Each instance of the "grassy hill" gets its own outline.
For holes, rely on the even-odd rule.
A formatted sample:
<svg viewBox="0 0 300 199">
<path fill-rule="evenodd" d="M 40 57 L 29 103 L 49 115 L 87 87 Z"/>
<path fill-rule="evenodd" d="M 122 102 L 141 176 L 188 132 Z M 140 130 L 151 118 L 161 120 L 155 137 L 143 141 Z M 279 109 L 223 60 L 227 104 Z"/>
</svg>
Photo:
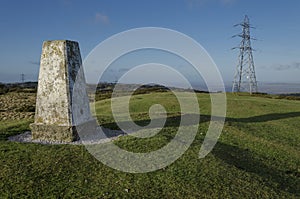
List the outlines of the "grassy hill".
<svg viewBox="0 0 300 199">
<path fill-rule="evenodd" d="M 197 136 L 193 143 L 186 153 L 174 163 L 163 169 L 153 172 L 142 174 L 135 174 L 125 173 L 111 169 L 100 162 L 87 152 L 84 146 L 64 145 L 49 145 L 14 143 L 7 141 L 8 136 L 27 130 L 29 125 L 32 121 L 32 109 L 25 108 L 21 110 L 16 106 L 9 106 L 1 111 L 0 132 L 0 198 L 18 197 L 47 198 L 143 198 L 245 198 L 293 198 L 300 197 L 300 129 L 300 101 L 283 99 L 274 99 L 270 96 L 255 96 L 228 94 L 227 98 L 228 108 L 226 122 L 220 138 L 213 151 L 203 159 L 198 159 L 198 154 L 209 124 L 210 112 L 210 99 L 208 94 L 197 93 L 201 114 L 201 120 Z M 168 113 L 168 118 L 164 129 L 154 137 L 141 139 L 130 136 L 123 136 L 114 141 L 120 147 L 135 152 L 144 152 L 156 150 L 167 144 L 175 135 L 180 119 L 180 110 L 177 100 L 169 91 L 164 92 L 143 94 L 132 96 L 130 105 L 131 115 L 135 122 L 143 126 L 150 122 L 148 112 L 150 105 L 157 103 L 164 105 Z M 98 121 L 104 126 L 117 129 L 111 114 L 110 99 L 104 99 L 95 103 Z M 3 98 L 15 98 L 22 99 L 22 93 L 0 95 L 0 104 L 9 103 Z M 33 93 L 24 93 L 28 100 L 24 107 L 34 107 Z M 15 112 L 14 119 L 4 118 L 6 113 Z M 22 115 L 27 113 L 28 117 Z"/>
</svg>

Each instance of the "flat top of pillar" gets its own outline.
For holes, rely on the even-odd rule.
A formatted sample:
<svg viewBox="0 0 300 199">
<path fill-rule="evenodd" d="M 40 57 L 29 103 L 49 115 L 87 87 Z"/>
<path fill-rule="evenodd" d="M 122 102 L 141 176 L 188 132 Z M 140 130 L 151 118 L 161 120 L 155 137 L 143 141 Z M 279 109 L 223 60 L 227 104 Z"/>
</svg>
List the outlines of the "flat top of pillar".
<svg viewBox="0 0 300 199">
<path fill-rule="evenodd" d="M 48 40 L 43 42 L 45 43 L 43 44 L 57 43 L 57 44 L 62 43 L 74 43 L 78 44 L 78 42 L 77 41 L 67 40 Z"/>
</svg>

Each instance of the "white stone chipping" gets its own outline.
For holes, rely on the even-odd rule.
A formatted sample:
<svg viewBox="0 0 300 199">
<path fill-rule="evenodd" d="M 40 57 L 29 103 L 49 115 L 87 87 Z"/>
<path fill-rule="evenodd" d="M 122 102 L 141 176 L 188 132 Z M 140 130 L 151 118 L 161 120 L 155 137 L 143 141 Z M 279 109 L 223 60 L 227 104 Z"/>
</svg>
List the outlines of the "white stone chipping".
<svg viewBox="0 0 300 199">
<path fill-rule="evenodd" d="M 102 130 L 107 136 L 108 137 L 101 136 L 103 137 L 96 136 L 98 137 L 91 137 L 87 138 L 83 141 L 81 140 L 70 142 L 55 141 L 41 140 L 38 139 L 34 140 L 32 138 L 31 131 L 27 131 L 21 134 L 16 135 L 8 137 L 8 140 L 12 142 L 30 143 L 47 144 L 69 144 L 74 145 L 99 144 L 109 142 L 117 139 L 118 137 L 126 135 L 125 133 L 119 130 L 115 130 L 107 129 L 108 128 L 98 127 L 98 130 L 100 130 L 100 128 L 102 128 Z"/>
</svg>

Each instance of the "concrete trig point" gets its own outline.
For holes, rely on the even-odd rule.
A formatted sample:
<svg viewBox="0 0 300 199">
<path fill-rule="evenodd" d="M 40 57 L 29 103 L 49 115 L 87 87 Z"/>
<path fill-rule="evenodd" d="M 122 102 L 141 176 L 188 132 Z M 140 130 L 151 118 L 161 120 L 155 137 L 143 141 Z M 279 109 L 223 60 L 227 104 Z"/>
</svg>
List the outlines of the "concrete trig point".
<svg viewBox="0 0 300 199">
<path fill-rule="evenodd" d="M 36 105 L 35 120 L 30 126 L 32 130 L 32 139 L 36 139 L 52 141 L 58 141 L 71 142 L 79 139 L 78 133 L 76 129 L 76 126 L 87 123 L 93 120 L 90 112 L 89 101 L 86 90 L 86 84 L 82 66 L 82 62 L 78 43 L 73 41 L 63 40 L 59 40 L 55 41 L 45 41 L 43 44 L 40 67 Z M 72 111 L 72 102 L 75 95 L 78 108 L 79 114 L 77 112 L 76 117 L 81 117 L 76 119 L 77 123 L 80 121 L 80 124 L 75 124 L 74 119 L 74 114 Z M 76 94 L 73 93 L 73 88 L 75 85 L 75 79 L 76 81 L 76 86 L 81 88 L 76 90 Z M 78 75 L 77 80 L 76 80 L 77 73 Z"/>
</svg>

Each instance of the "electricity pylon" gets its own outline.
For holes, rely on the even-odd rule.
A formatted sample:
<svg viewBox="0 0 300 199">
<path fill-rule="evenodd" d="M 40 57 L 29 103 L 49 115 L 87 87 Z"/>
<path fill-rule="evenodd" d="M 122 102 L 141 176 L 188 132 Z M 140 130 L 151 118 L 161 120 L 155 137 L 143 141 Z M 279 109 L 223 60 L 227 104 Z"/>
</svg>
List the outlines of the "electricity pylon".
<svg viewBox="0 0 300 199">
<path fill-rule="evenodd" d="M 234 36 L 233 37 L 237 36 L 242 38 L 242 42 L 241 40 L 239 47 L 232 48 L 235 49 L 239 49 L 238 65 L 237 65 L 233 83 L 232 92 L 248 92 L 251 94 L 258 91 L 256 77 L 254 64 L 253 57 L 253 50 L 251 46 L 251 40 L 253 40 L 250 35 L 250 30 L 251 28 L 248 16 L 246 15 L 243 22 L 239 24 L 235 25 L 235 27 L 237 26 L 241 26 L 242 28 L 242 33 Z"/>
<path fill-rule="evenodd" d="M 20 76 L 21 78 L 21 82 L 24 83 L 25 81 L 25 74 L 21 74 Z"/>
</svg>

